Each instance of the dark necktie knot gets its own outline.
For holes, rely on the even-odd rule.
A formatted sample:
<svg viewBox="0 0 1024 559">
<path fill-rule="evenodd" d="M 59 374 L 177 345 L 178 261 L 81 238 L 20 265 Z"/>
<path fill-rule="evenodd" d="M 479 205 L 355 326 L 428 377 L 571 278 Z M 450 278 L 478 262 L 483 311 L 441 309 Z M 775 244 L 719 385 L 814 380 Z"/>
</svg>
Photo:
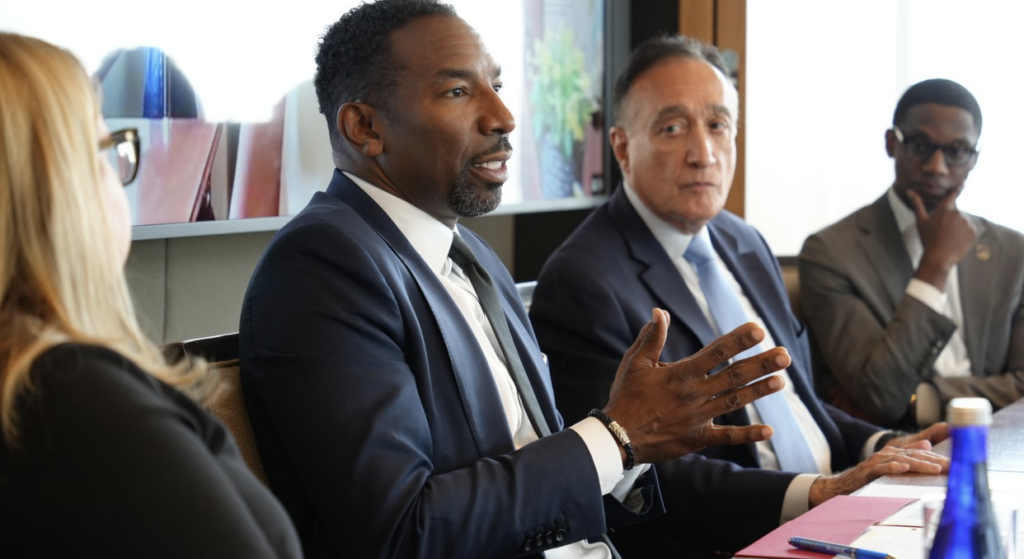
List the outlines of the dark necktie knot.
<svg viewBox="0 0 1024 559">
<path fill-rule="evenodd" d="M 477 258 L 460 234 L 453 234 L 452 243 L 448 255 L 454 263 L 465 269 L 467 265 L 477 263 Z"/>
</svg>

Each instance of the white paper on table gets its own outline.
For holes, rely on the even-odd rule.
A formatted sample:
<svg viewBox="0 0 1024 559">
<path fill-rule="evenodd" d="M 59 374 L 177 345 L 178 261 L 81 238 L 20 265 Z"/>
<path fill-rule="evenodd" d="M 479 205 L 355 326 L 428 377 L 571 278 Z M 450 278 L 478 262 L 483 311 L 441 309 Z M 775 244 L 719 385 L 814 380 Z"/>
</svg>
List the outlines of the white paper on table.
<svg viewBox="0 0 1024 559">
<path fill-rule="evenodd" d="M 945 487 L 910 485 L 868 485 L 857 493 L 861 496 L 894 496 L 919 498 L 931 494 L 945 495 Z M 919 528 L 923 527 L 923 513 L 921 501 L 917 500 L 907 505 L 877 524 L 881 526 L 895 526 Z M 895 556 L 899 559 L 903 557 Z"/>
<path fill-rule="evenodd" d="M 903 526 L 886 526 L 876 525 L 870 527 L 852 543 L 853 547 L 886 553 L 897 559 L 926 559 L 923 547 L 923 529 Z"/>
</svg>

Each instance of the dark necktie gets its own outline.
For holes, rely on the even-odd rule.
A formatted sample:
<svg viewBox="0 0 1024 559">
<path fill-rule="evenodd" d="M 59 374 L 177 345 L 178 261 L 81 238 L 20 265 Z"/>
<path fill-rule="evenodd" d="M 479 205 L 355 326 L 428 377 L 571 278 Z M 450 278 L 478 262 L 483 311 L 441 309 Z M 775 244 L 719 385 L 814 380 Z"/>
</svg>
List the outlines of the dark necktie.
<svg viewBox="0 0 1024 559">
<path fill-rule="evenodd" d="M 705 237 L 697 235 L 692 240 L 683 257 L 696 268 L 700 286 L 721 335 L 747 322 L 748 318 L 733 288 L 729 285 L 714 256 L 714 249 Z M 756 400 L 754 405 L 763 422 L 773 427 L 775 432 L 771 439 L 781 470 L 802 473 L 821 473 L 799 425 L 782 392 L 778 392 Z M 762 351 L 760 344 L 734 357 L 736 361 L 752 356 Z"/>
<path fill-rule="evenodd" d="M 497 291 L 488 273 L 481 267 L 472 251 L 458 233 L 454 234 L 452 245 L 449 252 L 449 258 L 462 269 L 471 282 L 484 313 L 491 325 L 505 359 L 506 364 L 518 391 L 529 419 L 539 437 L 550 435 L 550 431 L 511 336 Z M 608 547 L 613 559 L 622 559 L 606 534 L 601 534 L 600 538 Z"/>
<path fill-rule="evenodd" d="M 550 431 L 510 333 L 497 291 L 488 273 L 479 264 L 474 254 L 459 234 L 454 234 L 452 245 L 449 252 L 449 258 L 461 268 L 471 282 L 484 313 L 490 323 L 509 371 L 518 391 L 527 415 L 539 437 L 550 435 Z"/>
</svg>

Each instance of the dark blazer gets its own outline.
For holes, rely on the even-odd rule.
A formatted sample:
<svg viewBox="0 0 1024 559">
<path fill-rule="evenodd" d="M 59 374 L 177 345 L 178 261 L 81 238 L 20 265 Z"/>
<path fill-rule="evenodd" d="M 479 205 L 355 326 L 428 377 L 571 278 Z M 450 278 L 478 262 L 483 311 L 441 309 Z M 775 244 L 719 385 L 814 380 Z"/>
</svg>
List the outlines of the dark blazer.
<svg viewBox="0 0 1024 559">
<path fill-rule="evenodd" d="M 169 559 L 194 558 L 241 559 L 298 559 L 302 556 L 299 539 L 283 507 L 247 467 L 227 427 L 183 393 L 153 377 L 119 353 L 104 347 L 65 343 L 46 350 L 31 363 L 30 388 L 18 396 L 17 405 L 20 448 L 14 448 L 0 434 L 0 557 L 26 559 L 81 557 Z"/>
<path fill-rule="evenodd" d="M 491 248 L 466 228 L 459 230 L 497 285 L 512 336 L 549 425 L 555 433 L 517 451 L 484 356 L 466 322 L 443 286 L 384 211 L 355 184 L 337 170 L 326 193 L 316 193 L 309 205 L 274 237 L 257 267 L 244 300 L 240 328 L 243 391 L 270 484 L 295 521 L 307 557 L 513 557 L 601 534 L 609 523 L 625 523 L 662 510 L 654 474 L 640 481 L 649 506 L 635 516 L 613 499 L 603 499 L 590 453 L 577 433 L 565 429 L 554 405 L 548 372 L 511 278 Z"/>
<path fill-rule="evenodd" d="M 717 338 L 671 260 L 619 188 L 605 205 L 594 212 L 549 259 L 541 273 L 530 313 L 543 350 L 549 355 L 557 399 L 564 414 L 572 421 L 592 408 L 604 406 L 620 357 L 649 319 L 652 307 L 664 308 L 672 317 L 662 361 L 674 361 L 691 355 Z M 657 465 L 669 518 L 665 533 L 693 548 L 734 552 L 778 526 L 784 495 L 794 474 L 760 469 L 754 444 L 708 448 L 699 455 Z M 765 323 L 777 344 L 788 349 L 794 362 L 788 370 L 795 389 L 820 426 L 831 448 L 834 472 L 855 464 L 867 439 L 879 429 L 820 402 L 814 394 L 810 378 L 810 361 L 805 329 L 792 314 L 776 260 L 759 234 L 731 213 L 723 211 L 708 225 L 712 242 Z M 719 424 L 749 425 L 748 414 L 742 409 L 717 419 Z"/>
<path fill-rule="evenodd" d="M 973 369 L 970 377 L 946 378 L 937 376 L 932 365 L 956 329 L 955 323 L 905 292 L 914 271 L 886 194 L 877 200 L 807 239 L 800 255 L 801 298 L 809 327 L 822 352 L 815 364 L 819 393 L 830 396 L 836 386 L 865 416 L 884 424 L 894 424 L 907 414 L 910 399 L 920 381 L 930 382 L 937 387 L 944 406 L 951 398 L 967 396 L 987 397 L 997 410 L 1024 396 L 1024 235 L 975 216 L 969 216 L 977 232 L 976 243 L 957 267 L 967 351 Z"/>
</svg>

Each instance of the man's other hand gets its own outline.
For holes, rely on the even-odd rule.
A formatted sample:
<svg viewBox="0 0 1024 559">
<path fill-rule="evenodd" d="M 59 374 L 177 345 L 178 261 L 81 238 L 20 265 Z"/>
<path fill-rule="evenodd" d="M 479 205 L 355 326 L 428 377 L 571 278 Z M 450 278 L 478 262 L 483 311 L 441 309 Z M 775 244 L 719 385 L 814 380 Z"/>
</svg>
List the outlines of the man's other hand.
<svg viewBox="0 0 1024 559">
<path fill-rule="evenodd" d="M 819 478 L 812 484 L 808 498 L 808 504 L 812 508 L 837 495 L 848 495 L 878 478 L 887 475 L 918 473 L 936 475 L 948 472 L 950 462 L 949 458 L 930 452 L 931 444 L 928 440 L 922 438 L 904 447 L 887 446 L 856 466 L 839 474 Z"/>
<path fill-rule="evenodd" d="M 933 446 L 947 439 L 949 435 L 949 428 L 947 422 L 941 422 L 933 425 L 928 428 L 917 433 L 891 439 L 886 444 L 887 447 L 903 448 L 922 448 L 916 444 L 923 441 L 929 443 L 923 448 L 930 451 Z"/>
</svg>

